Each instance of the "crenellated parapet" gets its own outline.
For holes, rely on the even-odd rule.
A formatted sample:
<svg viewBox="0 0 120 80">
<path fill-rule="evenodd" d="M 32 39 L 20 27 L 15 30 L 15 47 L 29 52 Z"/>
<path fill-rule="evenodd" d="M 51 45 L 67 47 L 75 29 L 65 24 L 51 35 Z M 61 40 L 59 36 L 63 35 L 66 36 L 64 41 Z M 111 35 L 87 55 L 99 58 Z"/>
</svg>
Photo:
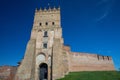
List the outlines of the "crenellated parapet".
<svg viewBox="0 0 120 80">
<path fill-rule="evenodd" d="M 97 55 L 98 60 L 104 60 L 104 61 L 108 60 L 112 60 L 112 57 L 108 56 L 105 56 Z"/>
<path fill-rule="evenodd" d="M 48 8 L 44 7 L 44 8 L 37 9 L 36 7 L 36 11 L 35 9 L 36 13 L 55 13 L 60 12 L 60 7 L 52 7 L 54 8 L 50 7 Z"/>
<path fill-rule="evenodd" d="M 111 61 L 112 59 L 112 57 L 110 56 L 104 56 L 96 54 L 87 53 L 83 53 L 71 52 L 71 55 L 75 57 L 81 57 L 79 58 L 84 57 L 86 57 L 87 60 L 87 58 L 90 59 L 90 58 L 93 59 L 106 61 Z"/>
</svg>

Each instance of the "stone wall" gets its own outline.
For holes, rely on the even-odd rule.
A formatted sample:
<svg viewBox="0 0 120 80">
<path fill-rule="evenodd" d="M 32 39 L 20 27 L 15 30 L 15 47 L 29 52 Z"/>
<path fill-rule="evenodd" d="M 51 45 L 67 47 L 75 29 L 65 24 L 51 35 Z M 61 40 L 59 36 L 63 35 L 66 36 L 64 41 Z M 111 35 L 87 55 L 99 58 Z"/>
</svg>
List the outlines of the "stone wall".
<svg viewBox="0 0 120 80">
<path fill-rule="evenodd" d="M 34 60 L 35 56 L 34 57 L 35 49 L 35 42 L 37 41 L 33 40 L 30 40 L 27 45 L 27 46 L 24 58 L 21 62 L 21 64 L 18 68 L 15 76 L 15 80 L 29 80 L 34 78 L 34 75 L 32 74 L 35 74 L 34 63 L 35 65 L 35 58 Z"/>
<path fill-rule="evenodd" d="M 16 73 L 17 67 L 15 66 L 0 66 L 0 80 L 13 80 Z"/>
<path fill-rule="evenodd" d="M 62 77 L 64 72 L 63 70 L 64 66 L 63 68 L 63 64 L 62 60 L 63 62 L 62 49 L 62 43 L 61 39 L 54 39 L 53 52 L 53 65 L 52 63 L 53 69 L 52 67 L 53 71 L 52 69 L 53 75 L 52 73 L 53 80 L 54 80 L 58 79 Z"/>
<path fill-rule="evenodd" d="M 69 72 L 73 72 L 84 71 L 111 71 L 115 70 L 114 65 L 112 58 L 113 57 L 107 56 L 103 56 L 95 54 L 87 53 L 82 53 L 72 52 L 70 51 L 70 47 L 65 46 L 64 49 L 68 53 L 68 57 L 66 58 L 68 58 L 68 62 L 69 66 L 68 65 L 69 69 Z"/>
</svg>

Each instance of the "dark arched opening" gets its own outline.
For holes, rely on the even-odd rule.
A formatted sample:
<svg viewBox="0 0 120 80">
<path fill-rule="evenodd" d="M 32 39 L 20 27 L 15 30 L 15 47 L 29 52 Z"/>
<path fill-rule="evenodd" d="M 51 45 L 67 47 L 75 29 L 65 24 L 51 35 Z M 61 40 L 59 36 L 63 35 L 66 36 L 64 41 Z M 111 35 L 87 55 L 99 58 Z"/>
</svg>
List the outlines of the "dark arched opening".
<svg viewBox="0 0 120 80">
<path fill-rule="evenodd" d="M 39 80 L 47 80 L 48 78 L 48 68 L 47 64 L 43 63 L 39 66 L 39 73 L 40 71 L 39 76 Z"/>
</svg>

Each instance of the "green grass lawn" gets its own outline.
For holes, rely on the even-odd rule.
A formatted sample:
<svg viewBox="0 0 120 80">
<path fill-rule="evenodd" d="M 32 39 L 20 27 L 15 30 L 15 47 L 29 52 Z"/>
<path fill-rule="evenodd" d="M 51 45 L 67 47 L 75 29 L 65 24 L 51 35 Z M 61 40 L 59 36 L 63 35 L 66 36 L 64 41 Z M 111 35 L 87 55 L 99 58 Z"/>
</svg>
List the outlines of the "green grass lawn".
<svg viewBox="0 0 120 80">
<path fill-rule="evenodd" d="M 120 72 L 110 71 L 96 71 L 94 72 L 72 72 L 65 76 L 66 77 L 58 80 L 120 80 Z"/>
</svg>

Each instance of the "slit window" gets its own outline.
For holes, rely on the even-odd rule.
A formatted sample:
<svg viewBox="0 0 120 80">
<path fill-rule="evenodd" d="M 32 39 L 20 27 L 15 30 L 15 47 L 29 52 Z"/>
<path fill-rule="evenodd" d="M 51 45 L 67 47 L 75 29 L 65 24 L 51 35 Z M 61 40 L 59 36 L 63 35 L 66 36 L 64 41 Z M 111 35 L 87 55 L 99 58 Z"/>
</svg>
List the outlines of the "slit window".
<svg viewBox="0 0 120 80">
<path fill-rule="evenodd" d="M 52 22 L 52 25 L 55 25 L 55 22 Z"/>
<path fill-rule="evenodd" d="M 48 25 L 48 22 L 46 22 L 46 25 Z"/>
<path fill-rule="evenodd" d="M 107 57 L 109 61 L 109 56 L 107 56 Z"/>
<path fill-rule="evenodd" d="M 97 55 L 98 61 L 99 59 L 99 55 Z"/>
<path fill-rule="evenodd" d="M 103 61 L 105 59 L 103 55 L 102 58 L 103 56 Z"/>
<path fill-rule="evenodd" d="M 38 24 L 41 26 L 42 26 L 42 23 Z"/>
</svg>

